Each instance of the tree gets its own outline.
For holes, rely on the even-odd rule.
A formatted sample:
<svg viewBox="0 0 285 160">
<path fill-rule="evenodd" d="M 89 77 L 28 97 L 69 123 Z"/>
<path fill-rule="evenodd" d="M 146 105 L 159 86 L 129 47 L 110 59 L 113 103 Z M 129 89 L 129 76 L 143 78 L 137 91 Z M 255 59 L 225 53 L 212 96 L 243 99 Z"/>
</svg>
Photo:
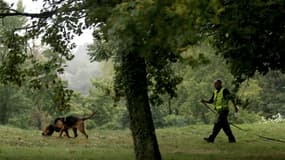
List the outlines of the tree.
<svg viewBox="0 0 285 160">
<path fill-rule="evenodd" d="M 0 17 L 13 16 L 25 16 L 33 18 L 33 24 L 26 27 L 28 29 L 27 36 L 32 37 L 42 35 L 42 41 L 50 45 L 54 52 L 58 53 L 67 59 L 71 59 L 69 50 L 75 46 L 69 43 L 73 36 L 72 32 L 76 34 L 81 34 L 85 26 L 79 19 L 81 17 L 86 17 L 86 22 L 88 26 L 96 27 L 94 35 L 97 41 L 101 44 L 109 46 L 111 50 L 100 52 L 105 56 L 100 56 L 95 52 L 94 56 L 97 61 L 99 57 L 114 57 L 115 62 L 117 86 L 121 87 L 122 93 L 126 96 L 128 109 L 130 117 L 130 125 L 134 141 L 136 155 L 136 159 L 142 159 L 157 160 L 161 159 L 152 118 L 148 94 L 150 94 L 152 103 L 157 103 L 161 95 L 168 93 L 172 97 L 176 96 L 176 85 L 181 82 L 181 78 L 174 74 L 170 64 L 179 61 L 181 50 L 189 45 L 195 44 L 201 37 L 198 31 L 201 20 L 199 17 L 204 12 L 196 8 L 209 5 L 208 3 L 194 0 L 189 1 L 157 0 L 129 1 L 95 1 L 91 0 L 83 1 L 77 0 L 57 1 L 45 0 L 42 12 L 33 14 L 29 13 L 25 13 L 9 9 L 5 12 L 1 13 Z"/>
<path fill-rule="evenodd" d="M 273 118 L 271 117 L 277 114 L 285 115 L 284 100 L 284 85 L 285 75 L 281 73 L 279 72 L 281 71 L 270 71 L 264 76 L 257 74 L 248 81 L 247 81 L 241 85 L 241 87 L 239 91 L 239 95 L 244 103 L 243 102 L 244 106 L 245 107 L 249 110 L 256 112 L 267 118 Z"/>
<path fill-rule="evenodd" d="M 32 50 L 28 45 L 28 40 L 43 32 L 38 30 L 32 30 L 36 27 L 40 27 L 43 22 L 39 23 L 39 26 L 27 24 L 27 17 L 33 17 L 46 18 L 52 14 L 46 12 L 42 15 L 38 14 L 24 14 L 21 0 L 18 4 L 18 9 L 13 9 L 1 0 L 0 14 L 0 18 L 2 18 L 2 27 L 0 31 L 1 41 L 1 49 L 0 80 L 4 85 L 9 84 L 15 84 L 21 87 L 23 85 L 30 85 L 30 89 L 53 89 L 51 96 L 55 103 L 55 107 L 58 111 L 62 111 L 71 107 L 68 103 L 72 94 L 72 91 L 68 89 L 66 83 L 60 79 L 59 75 L 63 70 L 63 64 L 66 59 L 54 50 L 47 50 L 43 53 L 45 56 L 44 60 L 38 59 L 40 56 L 33 54 Z M 54 48 L 63 49 L 60 45 L 54 42 Z M 72 58 L 72 56 L 65 54 L 68 59 Z M 20 32 L 26 30 L 25 34 Z M 35 20 L 32 24 L 36 24 Z"/>
<path fill-rule="evenodd" d="M 270 70 L 278 70 L 285 71 L 285 64 L 283 63 L 285 59 L 284 49 L 285 37 L 285 27 L 284 29 L 285 22 L 282 20 L 285 15 L 285 2 L 281 0 L 254 0 L 256 1 L 241 0 L 237 1 L 233 0 L 225 0 L 223 1 L 216 1 L 215 9 L 211 10 L 214 16 L 211 16 L 209 26 L 210 31 L 213 38 L 213 44 L 218 50 L 217 52 L 223 56 L 230 65 L 232 74 L 236 77 L 237 82 L 241 82 L 254 75 L 257 70 L 260 74 L 265 74 Z"/>
<path fill-rule="evenodd" d="M 95 60 L 100 60 L 113 57 L 116 68 L 116 80 L 115 84 L 123 84 L 118 86 L 122 87 L 124 91 L 123 94 L 127 100 L 127 107 L 130 114 L 130 125 L 133 135 L 137 159 L 160 159 L 160 155 L 154 131 L 154 127 L 150 109 L 149 101 L 157 104 L 161 99 L 161 95 L 167 93 L 172 98 L 176 96 L 176 85 L 181 82 L 181 78 L 176 75 L 171 68 L 171 64 L 179 61 L 181 51 L 178 50 L 190 44 L 195 44 L 200 37 L 195 27 L 197 15 L 202 14 L 195 10 L 196 5 L 203 5 L 194 1 L 183 2 L 179 1 L 131 1 L 118 4 L 114 7 L 116 3 L 110 3 L 110 5 L 106 5 L 93 1 L 87 5 L 91 6 L 89 14 L 94 14 L 86 20 L 91 23 L 100 24 L 96 33 L 95 31 L 95 51 L 91 54 Z"/>
<path fill-rule="evenodd" d="M 0 106 L 1 110 L 0 121 L 1 124 L 7 124 L 11 116 L 21 110 L 26 110 L 24 109 L 28 107 L 23 107 L 23 101 L 25 101 L 26 97 L 21 95 L 21 91 L 14 85 L 9 83 L 8 80 L 14 79 L 19 85 L 20 83 L 19 79 L 21 79 L 22 74 L 16 71 L 20 68 L 17 65 L 20 63 L 22 63 L 21 56 L 19 56 L 17 61 L 11 61 L 11 59 L 15 59 L 16 55 L 8 54 L 14 51 L 20 49 L 18 48 L 12 51 L 4 44 L 3 46 L 2 42 L 5 42 L 7 37 L 7 33 L 11 31 L 16 28 L 23 26 L 27 20 L 23 17 L 13 17 L 11 18 L 6 18 L 2 19 L 2 23 L 0 25 L 0 94 L 1 102 Z M 21 1 L 17 5 L 17 10 L 22 11 L 24 10 L 23 5 Z M 15 71 L 17 75 L 12 76 L 11 73 Z M 1 6 L 4 6 L 3 2 L 0 2 Z M 20 45 L 22 44 L 20 41 Z M 29 104 L 26 105 L 29 106 Z"/>
<path fill-rule="evenodd" d="M 14 81 L 20 85 L 23 74 L 21 72 L 20 66 L 23 62 L 24 56 L 20 54 L 16 53 L 19 51 L 21 52 L 21 47 L 24 47 L 25 43 L 22 39 L 15 40 L 16 34 L 15 36 L 11 36 L 11 32 L 16 28 L 22 27 L 25 23 L 26 19 L 22 17 L 13 17 L 11 18 L 4 18 L 2 19 L 2 23 L 0 25 L 0 44 L 1 50 L 0 55 L 1 53 L 0 71 L 1 75 L 0 80 L 3 83 L 7 84 L 9 80 L 10 80 Z M 22 11 L 24 10 L 22 2 L 20 1 L 17 6 L 17 10 Z M 15 75 L 11 77 L 11 75 L 14 71 Z M 11 46 L 13 46 L 13 49 L 10 49 Z M 17 43 L 18 44 L 13 44 L 13 43 Z M 5 5 L 0 5 L 3 6 Z"/>
</svg>

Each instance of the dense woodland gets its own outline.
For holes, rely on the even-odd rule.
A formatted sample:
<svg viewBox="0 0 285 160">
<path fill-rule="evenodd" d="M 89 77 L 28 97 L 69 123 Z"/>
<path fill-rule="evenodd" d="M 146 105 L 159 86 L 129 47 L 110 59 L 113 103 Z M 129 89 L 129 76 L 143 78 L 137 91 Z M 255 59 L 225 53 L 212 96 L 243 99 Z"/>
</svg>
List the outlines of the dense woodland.
<svg viewBox="0 0 285 160">
<path fill-rule="evenodd" d="M 237 123 L 250 123 L 255 122 L 285 114 L 285 94 L 284 53 L 285 30 L 284 26 L 285 4 L 282 0 L 264 0 L 249 1 L 245 0 L 235 1 L 229 0 L 199 1 L 161 0 L 125 1 L 108 0 L 104 1 L 80 0 L 54 1 L 44 0 L 43 10 L 37 14 L 25 13 L 22 1 L 16 5 L 12 6 L 0 0 L 0 56 L 0 125 L 11 125 L 23 128 L 34 128 L 41 129 L 55 117 L 67 115 L 84 115 L 93 111 L 97 113 L 94 119 L 87 124 L 89 128 L 99 128 L 118 129 L 131 128 L 133 135 L 136 154 L 137 159 L 160 159 L 160 155 L 157 147 L 154 128 L 213 123 L 214 115 L 199 102 L 201 98 L 211 98 L 213 91 L 213 80 L 222 78 L 225 87 L 229 88 L 241 109 L 239 118 L 230 118 Z M 70 42 L 74 35 L 80 35 L 85 28 L 93 28 L 94 43 L 89 45 L 87 51 L 91 62 L 97 65 L 91 65 L 84 59 L 76 59 L 70 52 L 76 46 Z M 35 44 L 36 39 L 41 39 L 42 45 Z M 149 147 L 142 152 L 143 145 Z M 84 86 L 82 82 L 89 83 L 88 87 Z M 63 78 L 69 74 L 68 80 Z M 83 17 L 85 22 L 80 22 Z"/>
</svg>

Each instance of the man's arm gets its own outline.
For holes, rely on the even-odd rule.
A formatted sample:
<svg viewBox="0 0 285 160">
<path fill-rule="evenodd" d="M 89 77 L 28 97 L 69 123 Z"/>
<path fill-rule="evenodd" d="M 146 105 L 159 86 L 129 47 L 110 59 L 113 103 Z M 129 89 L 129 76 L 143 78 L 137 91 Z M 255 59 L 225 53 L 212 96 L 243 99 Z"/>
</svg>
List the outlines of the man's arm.
<svg viewBox="0 0 285 160">
<path fill-rule="evenodd" d="M 238 112 L 239 109 L 235 102 L 235 96 L 230 93 L 228 89 L 224 89 L 223 94 L 224 97 L 232 102 L 234 106 L 235 110 L 235 112 Z"/>
<path fill-rule="evenodd" d="M 212 96 L 209 100 L 207 100 L 201 99 L 201 102 L 204 103 L 209 103 L 210 104 L 214 102 L 214 92 Z"/>
</svg>

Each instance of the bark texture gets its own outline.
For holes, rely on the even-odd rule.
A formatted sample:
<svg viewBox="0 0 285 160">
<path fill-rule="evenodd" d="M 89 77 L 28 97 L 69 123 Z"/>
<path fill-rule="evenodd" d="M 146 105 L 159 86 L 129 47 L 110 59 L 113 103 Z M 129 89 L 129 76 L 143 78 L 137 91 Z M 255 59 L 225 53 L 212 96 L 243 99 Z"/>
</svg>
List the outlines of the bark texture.
<svg viewBox="0 0 285 160">
<path fill-rule="evenodd" d="M 156 136 L 151 112 L 150 107 L 148 94 L 147 89 L 147 78 L 146 67 L 144 58 L 143 58 L 136 54 L 128 54 L 123 56 L 123 60 L 122 64 L 123 70 L 123 75 L 125 83 L 125 89 L 127 100 L 127 107 L 129 112 L 130 118 L 130 128 L 132 133 L 135 149 L 136 160 L 161 160 L 161 156 Z"/>
</svg>

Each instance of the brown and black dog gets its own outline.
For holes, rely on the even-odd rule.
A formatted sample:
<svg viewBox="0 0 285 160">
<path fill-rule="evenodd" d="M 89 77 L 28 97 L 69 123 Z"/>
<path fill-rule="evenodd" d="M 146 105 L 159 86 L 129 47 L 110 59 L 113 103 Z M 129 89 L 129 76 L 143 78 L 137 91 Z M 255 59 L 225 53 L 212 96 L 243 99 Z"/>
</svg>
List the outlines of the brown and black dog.
<svg viewBox="0 0 285 160">
<path fill-rule="evenodd" d="M 95 115 L 95 112 L 93 112 L 90 116 L 82 118 L 77 117 L 73 116 L 68 116 L 64 118 L 56 118 L 53 124 L 48 125 L 44 130 L 42 134 L 44 136 L 51 136 L 53 133 L 55 131 L 60 133 L 59 137 L 61 137 L 64 131 L 68 138 L 70 138 L 70 137 L 68 132 L 69 131 L 67 130 L 72 128 L 74 133 L 74 138 L 78 136 L 77 131 L 77 129 L 88 138 L 88 136 L 85 131 L 84 121 L 91 118 Z"/>
</svg>

